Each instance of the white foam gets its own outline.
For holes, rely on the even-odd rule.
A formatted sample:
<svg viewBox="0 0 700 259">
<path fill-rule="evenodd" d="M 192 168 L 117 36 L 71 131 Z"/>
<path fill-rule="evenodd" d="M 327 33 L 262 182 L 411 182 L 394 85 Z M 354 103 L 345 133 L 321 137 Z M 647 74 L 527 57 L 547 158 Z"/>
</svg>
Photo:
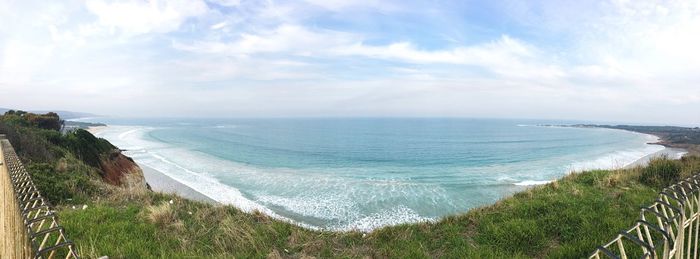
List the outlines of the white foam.
<svg viewBox="0 0 700 259">
<path fill-rule="evenodd" d="M 134 133 L 138 131 L 140 129 L 132 129 L 134 130 L 129 130 L 120 134 L 119 134 L 118 138 L 120 139 L 124 139 L 129 135 Z"/>
<path fill-rule="evenodd" d="M 384 226 L 391 225 L 405 224 L 409 223 L 428 222 L 435 221 L 435 218 L 422 217 L 413 210 L 404 206 L 400 206 L 385 210 L 380 212 L 371 214 L 365 217 L 360 218 L 341 228 L 343 230 L 357 230 L 367 232 Z"/>
<path fill-rule="evenodd" d="M 236 128 L 239 126 L 235 125 L 217 125 L 212 128 L 215 128 L 219 129 L 232 128 Z"/>
<path fill-rule="evenodd" d="M 157 128 L 124 126 L 110 126 L 99 134 L 117 146 L 128 149 L 127 153 L 138 162 L 155 169 L 177 181 L 221 203 L 233 205 L 245 211 L 257 210 L 276 218 L 293 222 L 294 215 L 313 218 L 335 223 L 323 226 L 328 229 L 369 231 L 382 226 L 433 220 L 437 217 L 421 216 L 432 215 L 430 211 L 416 211 L 407 204 L 419 204 L 423 206 L 432 204 L 441 208 L 463 208 L 465 204 L 453 204 L 465 201 L 456 201 L 440 184 L 430 184 L 413 181 L 409 178 L 397 178 L 393 179 L 364 177 L 380 171 L 392 171 L 390 167 L 370 170 L 361 168 L 345 168 L 334 170 L 333 175 L 327 172 L 328 168 L 307 168 L 300 170 L 285 168 L 262 168 L 252 167 L 199 152 L 177 147 L 164 143 L 146 140 L 145 135 Z M 470 172 L 490 172 L 471 175 L 467 172 L 455 174 L 459 181 L 471 183 L 476 186 L 489 185 L 527 186 L 550 183 L 552 179 L 564 173 L 560 171 L 545 175 L 536 169 L 528 168 L 524 170 L 519 168 L 520 164 L 498 164 L 476 169 L 470 167 Z M 650 149 L 630 149 L 610 153 L 587 162 L 572 163 L 571 168 L 605 168 L 617 163 L 623 165 L 629 160 L 633 161 L 649 153 L 653 153 L 659 146 L 649 145 Z M 300 225 L 315 229 L 319 227 L 295 222 Z M 367 209 L 370 203 L 378 206 Z"/>
<path fill-rule="evenodd" d="M 519 163 L 511 165 L 490 165 L 479 170 L 494 172 L 495 176 L 492 179 L 498 184 L 510 184 L 518 186 L 529 186 L 546 184 L 553 181 L 550 179 L 558 178 L 567 173 L 593 170 L 600 169 L 612 169 L 623 168 L 646 156 L 657 152 L 664 149 L 663 145 L 645 144 L 659 141 L 658 137 L 651 135 L 625 131 L 626 134 L 632 134 L 641 136 L 642 138 L 637 147 L 632 147 L 625 149 L 604 153 L 587 160 L 572 162 L 562 168 L 562 171 L 556 172 L 543 173 L 541 168 L 525 168 L 530 161 L 523 164 Z M 578 154 L 572 156 L 563 158 L 558 163 L 567 163 L 566 159 L 575 158 Z M 599 130 L 620 131 L 613 129 L 603 129 L 591 128 L 591 130 Z"/>
<path fill-rule="evenodd" d="M 203 173 L 195 172 L 158 154 L 158 151 L 163 151 L 163 145 L 149 141 L 143 140 L 143 134 L 154 128 L 122 126 L 110 126 L 111 130 L 106 132 L 102 132 L 104 138 L 116 142 L 115 145 L 122 146 L 137 147 L 139 148 L 130 148 L 125 152 L 134 158 L 138 163 L 142 163 L 199 192 L 221 203 L 234 205 L 243 210 L 248 212 L 257 210 L 272 216 L 280 217 L 270 210 L 244 197 L 239 190 L 223 184 L 211 177 Z"/>
<path fill-rule="evenodd" d="M 144 135 L 155 128 L 119 126 L 115 127 L 109 126 L 110 130 L 101 136 L 114 141 L 117 146 L 142 147 L 129 149 L 126 154 L 132 157 L 139 163 L 150 167 L 220 203 L 233 205 L 247 212 L 256 210 L 276 218 L 314 229 L 319 227 L 294 221 L 275 212 L 262 204 L 280 207 L 287 211 L 301 215 L 336 222 L 349 222 L 349 223 L 329 225 L 325 228 L 336 230 L 356 230 L 369 231 L 374 228 L 390 224 L 423 221 L 430 218 L 422 217 L 408 208 L 396 208 L 368 215 L 360 214 L 355 197 L 364 194 L 359 191 L 364 187 L 352 188 L 348 186 L 372 185 L 376 189 L 384 190 L 380 197 L 403 197 L 409 194 L 409 190 L 414 184 L 392 179 L 347 179 L 304 175 L 313 173 L 281 168 L 261 170 L 213 157 L 195 151 L 172 147 L 143 139 Z M 266 191 L 292 190 L 294 193 L 281 193 L 284 195 L 264 194 L 252 194 L 256 201 L 246 198 L 240 190 L 222 182 L 212 172 L 218 172 L 219 177 L 232 178 Z M 430 194 L 436 197 L 445 197 L 439 189 L 425 187 L 423 192 L 439 192 Z M 450 202 L 440 201 L 446 204 Z"/>
<path fill-rule="evenodd" d="M 646 143 L 655 142 L 659 141 L 658 137 L 652 135 L 628 132 L 632 134 L 644 135 L 645 143 L 641 148 L 634 148 L 616 151 L 598 157 L 592 160 L 572 163 L 569 167 L 568 172 L 581 171 L 600 169 L 614 169 L 623 168 L 646 156 L 656 153 L 664 149 L 665 147 L 659 145 L 647 144 Z"/>
<path fill-rule="evenodd" d="M 319 218 L 326 220 L 332 220 L 339 221 L 360 217 L 358 210 L 350 199 L 339 197 L 324 197 L 317 195 L 313 197 L 304 196 L 300 197 L 286 197 L 274 195 L 261 195 L 256 197 L 258 201 L 262 203 L 280 207 L 297 214 Z"/>
<path fill-rule="evenodd" d="M 552 180 L 536 181 L 538 180 L 525 180 L 527 181 L 516 182 L 518 183 L 513 183 L 514 185 L 519 186 L 527 186 L 540 185 L 547 184 L 553 182 Z"/>
<path fill-rule="evenodd" d="M 685 155 L 689 153 L 687 152 L 678 152 L 673 159 L 679 159 L 683 157 Z"/>
</svg>

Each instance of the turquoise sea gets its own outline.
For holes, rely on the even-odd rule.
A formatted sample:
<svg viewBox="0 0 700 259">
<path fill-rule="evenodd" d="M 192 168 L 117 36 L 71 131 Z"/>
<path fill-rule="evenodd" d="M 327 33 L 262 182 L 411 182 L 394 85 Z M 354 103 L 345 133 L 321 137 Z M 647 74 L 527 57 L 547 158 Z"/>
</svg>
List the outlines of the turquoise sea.
<svg viewBox="0 0 700 259">
<path fill-rule="evenodd" d="M 380 226 L 437 219 L 443 216 L 463 212 L 478 206 L 486 205 L 531 185 L 540 184 L 559 178 L 574 170 L 620 167 L 664 148 L 646 143 L 657 141 L 653 136 L 617 130 L 542 126 L 537 125 L 577 123 L 562 121 L 472 119 L 414 119 L 380 118 L 324 119 L 134 119 L 98 118 L 88 120 L 108 123 L 109 127 L 97 134 L 123 149 L 140 164 L 153 168 L 221 203 L 232 204 L 246 210 L 256 210 L 310 227 L 343 230 L 355 229 L 370 230 Z"/>
</svg>

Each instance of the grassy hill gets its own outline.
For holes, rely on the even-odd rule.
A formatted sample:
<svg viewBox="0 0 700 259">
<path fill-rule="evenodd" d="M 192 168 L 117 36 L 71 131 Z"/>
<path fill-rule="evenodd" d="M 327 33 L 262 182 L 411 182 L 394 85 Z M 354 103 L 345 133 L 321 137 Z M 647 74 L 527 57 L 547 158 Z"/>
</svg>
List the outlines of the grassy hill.
<svg viewBox="0 0 700 259">
<path fill-rule="evenodd" d="M 89 113 L 82 112 L 66 111 L 38 111 L 34 110 L 36 111 L 30 111 L 30 112 L 39 114 L 43 113 L 54 112 L 58 114 L 61 118 L 67 120 L 80 118 L 93 117 L 97 117 L 100 115 L 97 115 Z M 0 114 L 3 114 L 13 109 L 3 108 L 0 107 Z"/>
<path fill-rule="evenodd" d="M 0 132 L 15 134 L 18 143 L 15 147 L 44 195 L 53 203 L 67 234 L 78 246 L 83 257 L 90 258 L 108 255 L 112 258 L 176 258 L 191 257 L 248 258 L 361 257 L 418 258 L 578 258 L 587 256 L 596 246 L 608 241 L 620 230 L 628 228 L 637 219 L 640 206 L 650 203 L 662 187 L 700 170 L 700 157 L 686 157 L 680 160 L 656 159 L 648 167 L 622 170 L 598 170 L 572 174 L 552 183 L 532 188 L 490 205 L 432 222 L 385 227 L 369 233 L 316 231 L 273 219 L 260 213 L 245 213 L 231 206 L 220 206 L 188 200 L 173 195 L 122 188 L 105 183 L 100 177 L 99 169 L 85 159 L 94 156 L 78 155 L 83 151 L 101 156 L 107 146 L 104 139 L 82 138 L 96 143 L 78 142 L 81 146 L 95 144 L 95 149 L 73 148 L 69 139 L 73 137 L 0 118 Z"/>
</svg>

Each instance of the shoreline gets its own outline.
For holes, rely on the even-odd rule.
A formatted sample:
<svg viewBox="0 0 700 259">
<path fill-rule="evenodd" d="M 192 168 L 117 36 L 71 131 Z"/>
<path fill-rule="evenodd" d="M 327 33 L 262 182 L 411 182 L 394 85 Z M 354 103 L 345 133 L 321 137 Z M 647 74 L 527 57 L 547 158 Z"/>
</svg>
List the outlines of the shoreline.
<svg viewBox="0 0 700 259">
<path fill-rule="evenodd" d="M 654 134 L 647 133 L 630 130 L 626 129 L 622 129 L 603 127 L 593 127 L 596 128 L 609 129 L 616 130 L 620 130 L 640 134 L 651 136 L 656 138 L 656 142 L 647 142 L 646 145 L 657 145 L 663 147 L 663 149 L 648 155 L 642 157 L 638 159 L 633 162 L 622 167 L 622 169 L 627 169 L 646 166 L 652 159 L 664 156 L 668 157 L 670 159 L 676 160 L 681 158 L 685 155 L 689 153 L 689 150 L 685 148 L 669 146 L 670 145 L 665 144 L 665 139 L 661 136 Z"/>
<path fill-rule="evenodd" d="M 169 194 L 176 194 L 184 198 L 212 204 L 221 204 L 221 203 L 202 193 L 180 182 L 160 171 L 148 166 L 139 163 L 135 161 L 136 164 L 141 168 L 146 182 L 154 192 L 159 192 Z M 101 131 L 105 130 L 109 126 L 90 126 L 86 130 L 96 136 Z"/>
<path fill-rule="evenodd" d="M 659 157 L 666 156 L 670 159 L 674 160 L 679 159 L 684 155 L 688 153 L 686 149 L 666 147 L 664 145 L 664 149 L 645 156 L 640 158 L 633 162 L 623 167 L 623 169 L 626 169 L 646 166 L 649 162 L 651 160 Z M 654 145 L 658 144 L 649 143 L 647 144 Z"/>
<path fill-rule="evenodd" d="M 676 160 L 691 152 L 688 148 L 676 146 L 668 145 L 663 137 L 656 134 L 642 132 L 626 129 L 584 125 L 537 125 L 544 127 L 562 127 L 585 128 L 591 128 L 613 130 L 619 130 L 649 136 L 656 138 L 655 142 L 647 142 L 646 145 L 655 145 L 663 147 L 663 149 L 639 158 L 631 163 L 630 163 L 618 168 L 624 169 L 628 169 L 636 167 L 645 166 L 649 163 L 650 160 L 663 156 L 666 156 L 671 159 Z M 617 168 L 608 168 L 612 170 Z"/>
<path fill-rule="evenodd" d="M 238 208 L 242 208 L 237 204 L 220 202 L 209 196 L 193 188 L 154 168 L 136 162 L 143 172 L 145 180 L 150 187 L 152 191 L 168 194 L 175 194 L 184 198 L 215 205 L 219 205 L 230 204 Z M 687 153 L 687 149 L 673 148 L 650 142 L 644 143 L 648 145 L 657 145 L 663 147 L 663 149 L 639 158 L 628 164 L 621 167 L 617 166 L 608 168 L 598 168 L 603 170 L 626 169 L 640 166 L 644 166 L 653 158 L 665 155 L 672 159 L 676 159 Z M 316 227 L 312 227 L 301 222 L 277 215 L 265 213 L 270 216 L 290 223 L 310 229 L 317 229 Z M 536 183 L 518 184 L 515 185 L 529 188 L 559 180 L 567 175 L 565 174 L 560 177 L 547 181 L 532 181 Z M 93 134 L 97 135 L 111 126 L 92 126 L 85 129 Z M 638 134 L 647 135 L 657 139 L 657 141 L 661 141 L 661 137 L 651 134 L 643 133 L 626 130 L 626 131 Z M 378 227 L 363 231 L 369 232 L 384 226 Z"/>
<path fill-rule="evenodd" d="M 645 133 L 627 130 L 622 130 L 628 132 L 650 136 L 656 138 L 656 142 L 647 142 L 646 145 L 655 145 L 663 147 L 663 149 L 639 158 L 633 162 L 626 165 L 621 168 L 626 169 L 645 166 L 653 159 L 665 156 L 669 158 L 674 160 L 679 159 L 684 155 L 688 153 L 688 150 L 680 148 L 670 147 L 659 143 L 664 141 L 662 137 L 654 134 Z"/>
<path fill-rule="evenodd" d="M 146 181 L 153 191 L 170 194 L 176 194 L 182 197 L 211 204 L 222 204 L 215 200 L 196 190 L 151 167 L 136 163 L 142 170 Z"/>
</svg>

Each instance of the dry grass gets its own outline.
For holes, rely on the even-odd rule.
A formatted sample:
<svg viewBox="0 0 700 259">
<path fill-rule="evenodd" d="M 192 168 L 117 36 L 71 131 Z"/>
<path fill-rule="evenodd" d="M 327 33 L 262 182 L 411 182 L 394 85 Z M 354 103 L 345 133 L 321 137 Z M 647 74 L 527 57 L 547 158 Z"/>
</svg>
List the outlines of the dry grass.
<svg viewBox="0 0 700 259">
<path fill-rule="evenodd" d="M 95 182 L 100 188 L 100 194 L 97 199 L 101 198 L 108 202 L 117 204 L 127 202 L 137 202 L 141 204 L 153 204 L 153 197 L 148 192 L 138 188 L 127 188 L 115 186 L 99 181 Z"/>
<path fill-rule="evenodd" d="M 214 245 L 220 249 L 225 250 L 240 250 L 244 248 L 249 249 L 258 250 L 260 244 L 256 242 L 256 237 L 255 239 L 256 232 L 252 225 L 240 221 L 240 218 L 237 219 L 227 215 L 224 219 L 219 222 L 217 231 L 214 237 Z"/>
<path fill-rule="evenodd" d="M 182 225 L 182 224 L 178 219 L 173 205 L 167 202 L 163 202 L 158 205 L 148 205 L 145 210 L 147 218 L 149 221 L 161 227 L 169 227 L 173 226 Z"/>
</svg>

